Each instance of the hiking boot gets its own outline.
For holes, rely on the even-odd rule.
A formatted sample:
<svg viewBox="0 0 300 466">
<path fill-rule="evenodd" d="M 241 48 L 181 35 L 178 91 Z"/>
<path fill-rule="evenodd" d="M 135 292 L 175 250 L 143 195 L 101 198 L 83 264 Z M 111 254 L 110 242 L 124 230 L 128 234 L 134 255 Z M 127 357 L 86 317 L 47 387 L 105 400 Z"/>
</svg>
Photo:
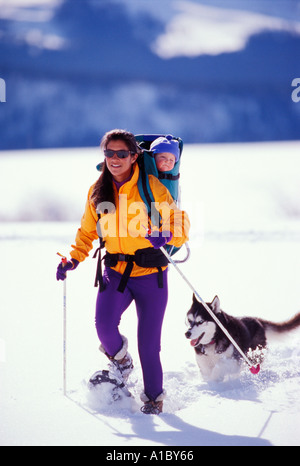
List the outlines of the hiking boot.
<svg viewBox="0 0 300 466">
<path fill-rule="evenodd" d="M 144 406 L 141 407 L 141 412 L 145 414 L 147 414 L 158 415 L 162 413 L 163 409 L 163 401 L 158 401 L 158 402 L 149 400 L 151 401 L 145 402 Z"/>
<path fill-rule="evenodd" d="M 110 362 L 108 365 L 109 371 L 114 374 L 124 382 L 128 382 L 127 381 L 134 367 L 132 358 L 129 353 L 125 353 L 127 354 L 123 358 L 119 360 L 110 358 Z"/>
<path fill-rule="evenodd" d="M 128 378 L 134 367 L 132 358 L 128 352 L 128 340 L 122 335 L 123 345 L 120 351 L 113 357 L 107 354 L 107 353 L 101 344 L 99 350 L 102 352 L 109 358 L 110 362 L 108 366 L 110 372 L 125 383 L 127 382 Z"/>
<path fill-rule="evenodd" d="M 141 412 L 148 415 L 158 415 L 162 413 L 163 411 L 163 401 L 166 395 L 166 391 L 164 391 L 155 399 L 157 400 L 152 400 L 148 398 L 148 396 L 144 393 L 142 393 L 141 397 L 141 401 L 145 402 L 144 403 L 144 404 L 141 408 Z"/>
</svg>

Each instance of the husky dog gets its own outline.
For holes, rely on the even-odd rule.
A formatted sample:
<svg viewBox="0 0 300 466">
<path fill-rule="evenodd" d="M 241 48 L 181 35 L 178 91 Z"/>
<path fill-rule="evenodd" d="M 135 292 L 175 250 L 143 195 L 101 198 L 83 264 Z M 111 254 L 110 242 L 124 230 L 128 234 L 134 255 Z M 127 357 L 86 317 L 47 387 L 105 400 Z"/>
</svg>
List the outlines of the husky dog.
<svg viewBox="0 0 300 466">
<path fill-rule="evenodd" d="M 203 378 L 206 381 L 222 381 L 227 375 L 231 375 L 240 371 L 241 367 L 241 356 L 201 303 L 197 299 L 194 294 L 192 307 L 187 314 L 187 324 L 189 328 L 185 335 L 187 339 L 191 340 L 191 346 L 194 347 L 196 354 L 196 360 Z M 267 345 L 267 341 L 271 333 L 279 334 L 293 330 L 300 325 L 300 312 L 289 320 L 282 323 L 275 323 L 258 318 L 245 317 L 241 318 L 232 317 L 221 310 L 219 297 L 217 295 L 212 302 L 207 304 L 239 346 L 245 354 L 259 350 L 262 354 Z"/>
</svg>

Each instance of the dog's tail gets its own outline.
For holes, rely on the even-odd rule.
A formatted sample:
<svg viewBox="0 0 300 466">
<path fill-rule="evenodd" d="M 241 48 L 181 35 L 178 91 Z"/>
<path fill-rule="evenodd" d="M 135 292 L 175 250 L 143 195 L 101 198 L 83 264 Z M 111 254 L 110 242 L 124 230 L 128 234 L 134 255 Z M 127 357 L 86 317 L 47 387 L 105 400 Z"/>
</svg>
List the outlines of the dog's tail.
<svg viewBox="0 0 300 466">
<path fill-rule="evenodd" d="M 266 331 L 273 332 L 277 334 L 281 334 L 292 331 L 300 327 L 300 312 L 293 317 L 285 322 L 277 323 L 261 319 L 260 321 Z"/>
</svg>

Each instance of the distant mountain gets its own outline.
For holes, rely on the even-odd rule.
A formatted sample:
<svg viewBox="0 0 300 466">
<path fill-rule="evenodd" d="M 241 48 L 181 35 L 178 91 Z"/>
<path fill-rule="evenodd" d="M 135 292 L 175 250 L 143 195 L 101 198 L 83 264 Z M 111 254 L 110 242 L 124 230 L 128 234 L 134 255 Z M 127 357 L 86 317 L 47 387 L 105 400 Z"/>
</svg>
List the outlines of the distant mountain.
<svg viewBox="0 0 300 466">
<path fill-rule="evenodd" d="M 300 34 L 293 26 L 274 29 L 270 27 L 251 35 L 242 49 L 213 55 L 203 54 L 192 57 L 178 55 L 168 59 L 162 58 L 155 50 L 154 44 L 166 31 L 178 13 L 175 2 L 167 1 L 159 14 L 159 3 L 151 1 L 152 9 L 144 3 L 127 2 L 120 0 L 67 0 L 51 11 L 40 8 L 14 9 L 7 16 L 4 9 L 0 17 L 0 78 L 5 79 L 7 90 L 6 103 L 0 103 L 0 149 L 81 146 L 95 146 L 104 132 L 114 127 L 125 127 L 134 132 L 157 132 L 178 134 L 187 142 L 212 142 L 299 139 L 300 117 L 300 105 L 291 100 L 292 80 L 300 75 Z M 205 2 L 187 2 L 190 8 Z M 212 34 L 218 34 L 217 23 Z"/>
</svg>

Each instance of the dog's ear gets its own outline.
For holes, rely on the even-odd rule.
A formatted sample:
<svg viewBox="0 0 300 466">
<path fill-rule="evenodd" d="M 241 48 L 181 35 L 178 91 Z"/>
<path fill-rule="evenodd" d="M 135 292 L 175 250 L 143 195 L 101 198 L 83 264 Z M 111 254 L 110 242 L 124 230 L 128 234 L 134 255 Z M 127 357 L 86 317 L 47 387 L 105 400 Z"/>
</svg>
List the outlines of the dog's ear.
<svg viewBox="0 0 300 466">
<path fill-rule="evenodd" d="M 195 304 L 199 303 L 199 302 L 196 297 L 195 292 L 193 295 L 193 304 Z"/>
<path fill-rule="evenodd" d="M 211 304 L 213 312 L 216 314 L 220 312 L 220 301 L 218 297 L 219 296 L 215 296 L 215 297 L 212 302 Z"/>
</svg>

